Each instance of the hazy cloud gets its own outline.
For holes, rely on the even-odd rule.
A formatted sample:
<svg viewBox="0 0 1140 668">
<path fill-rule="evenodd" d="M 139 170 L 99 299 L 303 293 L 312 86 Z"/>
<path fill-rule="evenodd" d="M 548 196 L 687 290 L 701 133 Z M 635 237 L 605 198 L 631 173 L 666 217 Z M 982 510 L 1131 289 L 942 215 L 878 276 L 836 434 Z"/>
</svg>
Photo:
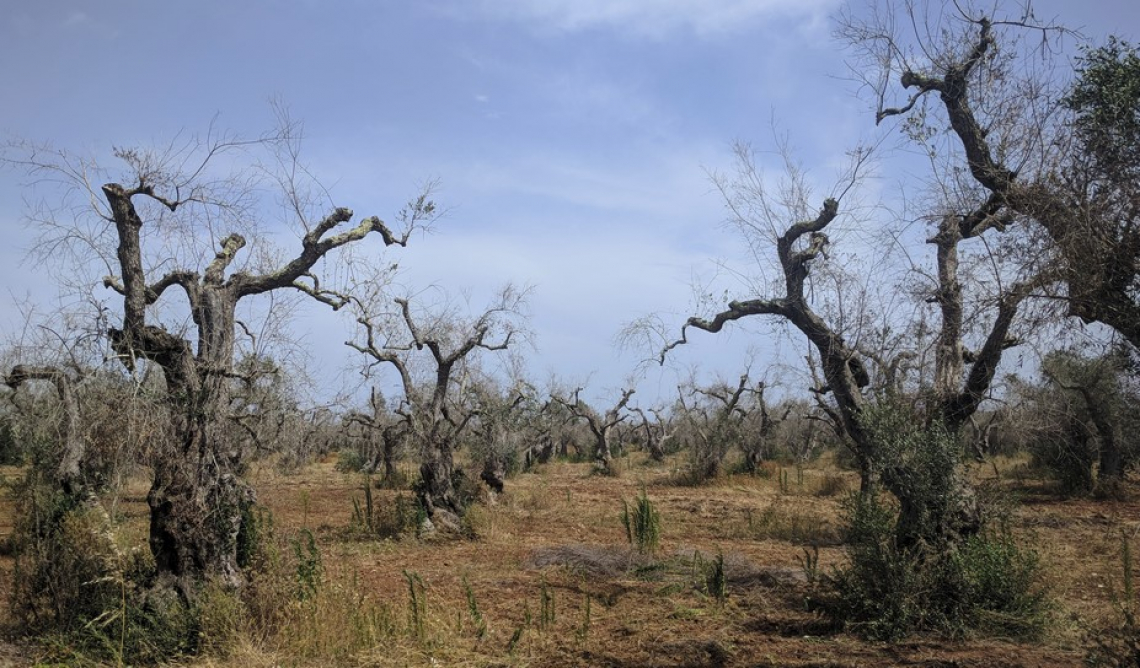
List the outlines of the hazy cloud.
<svg viewBox="0 0 1140 668">
<path fill-rule="evenodd" d="M 737 31 L 762 18 L 777 16 L 807 17 L 813 21 L 821 18 L 838 3 L 834 0 L 720 0 L 716 2 L 701 0 L 480 0 L 462 6 L 475 7 L 482 13 L 496 18 L 517 20 L 536 24 L 540 27 L 570 32 L 593 28 L 610 28 L 644 37 L 662 37 L 679 30 L 705 36 Z M 463 11 L 460 5 L 452 5 L 453 10 Z"/>
<path fill-rule="evenodd" d="M 69 14 L 65 20 L 64 25 L 70 27 L 78 26 L 91 23 L 92 19 L 85 13 L 81 11 L 76 11 Z"/>
</svg>

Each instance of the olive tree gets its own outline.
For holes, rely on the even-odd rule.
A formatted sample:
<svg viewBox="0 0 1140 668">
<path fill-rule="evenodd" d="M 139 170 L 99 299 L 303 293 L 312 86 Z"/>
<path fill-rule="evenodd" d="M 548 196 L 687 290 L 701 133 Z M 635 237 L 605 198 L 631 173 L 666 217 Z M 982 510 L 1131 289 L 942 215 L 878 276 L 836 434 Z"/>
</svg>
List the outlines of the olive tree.
<svg viewBox="0 0 1140 668">
<path fill-rule="evenodd" d="M 1052 170 L 1020 188 L 1013 188 L 1012 200 L 1040 221 L 1056 247 L 1067 292 L 1070 313 L 1087 322 L 1101 322 L 1116 330 L 1135 347 L 1140 347 L 1140 53 L 1135 46 L 1111 37 L 1105 45 L 1086 48 L 1078 61 L 1076 76 L 1061 103 L 1066 112 L 1067 130 L 1058 140 L 1063 152 Z"/>
<path fill-rule="evenodd" d="M 1040 364 L 1040 382 L 1019 384 L 1017 389 L 1025 405 L 1019 420 L 1035 462 L 1055 476 L 1066 492 L 1088 493 L 1094 490 L 1109 497 L 1117 492 L 1126 468 L 1135 458 L 1137 442 L 1135 424 L 1137 396 L 1134 388 L 1128 385 L 1127 353 L 1119 347 L 1112 351 L 1091 355 L 1079 350 L 1059 350 L 1048 352 Z"/>
<path fill-rule="evenodd" d="M 596 466 L 603 474 L 612 475 L 616 473 L 613 462 L 613 447 L 612 440 L 614 429 L 629 416 L 623 412 L 635 391 L 631 389 L 622 390 L 620 396 L 611 408 L 605 410 L 604 414 L 600 413 L 586 402 L 581 399 L 580 394 L 584 388 L 578 387 L 567 397 L 557 394 L 552 395 L 553 400 L 564 407 L 577 419 L 586 425 L 594 441 L 594 449 L 593 454 Z"/>
<path fill-rule="evenodd" d="M 646 449 L 651 460 L 658 463 L 664 462 L 666 456 L 665 443 L 673 437 L 673 416 L 658 408 L 643 409 L 639 407 L 632 407 L 629 412 L 637 414 L 642 438 Z M 646 413 L 653 413 L 654 420 L 650 420 Z"/>
<path fill-rule="evenodd" d="M 747 437 L 743 428 L 746 415 L 747 395 L 758 391 L 752 385 L 749 376 L 746 372 L 740 376 L 739 381 L 735 386 L 723 382 L 704 387 L 692 383 L 687 387 L 678 387 L 678 403 L 683 433 L 687 437 L 690 461 L 690 475 L 693 482 L 698 483 L 717 477 L 720 473 L 725 458 L 732 447 L 743 444 Z"/>
<path fill-rule="evenodd" d="M 950 13 L 943 23 L 924 23 L 914 4 L 898 7 L 899 16 L 889 19 L 876 12 L 867 24 L 848 17 L 839 32 L 856 48 L 856 65 L 861 72 L 875 70 L 869 81 L 879 95 L 875 122 L 908 115 L 927 93 L 937 93 L 940 106 L 923 107 L 924 114 L 901 128 L 909 139 L 926 149 L 931 171 L 927 187 L 912 192 L 909 204 L 929 226 L 930 253 L 910 251 L 914 261 L 908 291 L 933 308 L 933 377 L 915 393 L 906 410 L 916 411 L 940 433 L 956 434 L 987 397 L 1004 352 L 1019 342 L 1012 329 L 1021 306 L 1047 278 L 1033 254 L 1026 252 L 1025 216 L 1007 200 L 1015 173 L 998 161 L 1004 156 L 1042 157 L 1039 126 L 1025 127 L 1036 111 L 1027 99 L 1017 98 L 1022 104 L 987 104 L 981 117 L 972 110 L 969 92 L 976 83 L 987 91 L 1018 63 L 994 56 L 994 21 L 984 16 Z M 715 333 L 743 318 L 772 317 L 790 324 L 810 342 L 822 376 L 816 394 L 830 397 L 828 407 L 856 453 L 865 494 L 879 483 L 899 500 L 899 537 L 914 546 L 923 541 L 945 546 L 978 530 L 981 518 L 967 481 L 956 471 L 944 472 L 953 477 L 954 503 L 914 493 L 905 460 L 879 452 L 883 436 L 868 428 L 862 414 L 879 399 L 872 388 L 871 359 L 859 340 L 848 339 L 835 309 L 824 310 L 826 283 L 819 279 L 835 261 L 828 232 L 843 219 L 842 201 L 857 189 L 870 161 L 869 152 L 858 150 L 836 189 L 809 215 L 811 187 L 802 170 L 794 165 L 783 182 L 772 188 L 752 160 L 742 160 L 736 179 L 721 180 L 732 222 L 750 248 L 774 250 L 780 280 L 759 287 L 772 292 L 732 300 L 717 314 L 688 318 L 678 338 L 663 351 L 689 342 L 691 330 Z M 891 74 L 900 71 L 903 88 L 918 88 L 918 92 L 897 107 L 886 106 Z M 961 146 L 938 144 L 942 136 L 930 129 L 948 123 Z M 906 43 L 902 25 L 915 33 Z M 891 225 L 890 219 L 862 224 Z M 993 267 L 988 276 L 977 272 L 986 266 Z M 989 143 L 1001 140 L 1000 150 L 992 149 Z M 914 21 L 901 20 L 910 11 Z"/>
<path fill-rule="evenodd" d="M 508 385 L 498 382 L 493 378 L 485 375 L 473 382 L 467 392 L 472 416 L 468 439 L 473 462 L 481 464 L 480 479 L 495 493 L 503 493 L 507 476 L 518 471 L 536 456 L 532 451 L 536 443 L 549 435 L 536 389 L 530 383 L 516 378 Z"/>
<path fill-rule="evenodd" d="M 373 295 L 376 299 L 352 299 L 364 340 L 352 340 L 345 343 L 364 355 L 370 366 L 383 365 L 396 371 L 403 395 L 396 411 L 403 419 L 410 436 L 419 447 L 421 460 L 418 497 L 434 527 L 457 531 L 464 508 L 453 486 L 454 454 L 459 438 L 474 414 L 463 405 L 463 389 L 456 386 L 467 379 L 467 368 L 481 353 L 507 350 L 516 340 L 525 336 L 524 320 L 528 291 L 507 285 L 484 311 L 473 317 L 465 317 L 445 304 L 415 310 L 410 298 L 400 297 L 387 301 L 382 291 Z"/>
<path fill-rule="evenodd" d="M 248 141 L 211 132 L 203 139 L 180 140 L 161 148 L 117 148 L 113 153 L 124 168 L 114 173 L 94 160 L 30 143 L 10 145 L 4 159 L 28 170 L 61 204 L 32 212 L 45 229 L 44 253 L 77 259 L 82 284 L 96 265 L 104 267 L 102 286 L 118 295 L 118 306 L 103 305 L 111 322 L 104 333 L 114 355 L 128 371 L 160 373 L 171 437 L 151 460 L 153 475 L 147 500 L 150 511 L 149 542 L 160 578 L 189 597 L 194 583 L 210 576 L 239 587 L 243 581 L 237 549 L 247 508 L 255 501 L 253 490 L 243 481 L 244 449 L 234 447 L 229 411 L 240 374 L 234 363 L 238 353 L 239 303 L 288 290 L 338 308 L 345 304 L 342 295 L 326 289 L 317 273 L 319 265 L 339 249 L 371 239 L 385 246 L 405 246 L 411 231 L 433 217 L 434 205 L 425 193 L 403 210 L 395 229 L 376 216 L 356 220 L 353 210 L 310 196 L 316 189 L 297 180 L 299 143 L 295 128 L 286 122 L 280 132 Z M 257 197 L 274 185 L 300 238 L 291 252 L 274 249 L 268 241 L 268 209 Z"/>
<path fill-rule="evenodd" d="M 1049 278 L 1060 283 L 1069 315 L 1110 326 L 1134 346 L 1140 346 L 1140 302 L 1136 299 L 1140 268 L 1140 235 L 1137 231 L 1137 176 L 1140 172 L 1140 59 L 1134 46 L 1113 38 L 1100 47 L 1085 46 L 1072 81 L 1056 73 L 1056 37 L 1071 33 L 1059 27 L 1040 23 L 1024 7 L 1005 17 L 994 8 L 959 4 L 936 35 L 920 5 L 907 5 L 867 22 L 848 20 L 842 32 L 860 51 L 870 78 L 866 81 L 878 96 L 877 121 L 900 117 L 911 135 L 933 149 L 938 135 L 951 141 L 936 147 L 954 163 L 964 180 L 986 203 L 978 212 L 1000 225 L 1020 216 L 1032 220 L 1044 234 L 1053 253 Z M 909 44 L 891 22 L 919 26 Z M 895 79 L 907 94 L 896 103 Z"/>
<path fill-rule="evenodd" d="M 370 412 L 351 411 L 343 416 L 343 434 L 358 445 L 350 468 L 371 475 L 382 467 L 382 484 L 395 487 L 400 478 L 396 465 L 409 432 L 405 418 L 390 411 L 381 392 L 374 386 L 370 389 L 369 402 Z M 363 433 L 354 433 L 353 427 L 358 427 Z"/>
</svg>

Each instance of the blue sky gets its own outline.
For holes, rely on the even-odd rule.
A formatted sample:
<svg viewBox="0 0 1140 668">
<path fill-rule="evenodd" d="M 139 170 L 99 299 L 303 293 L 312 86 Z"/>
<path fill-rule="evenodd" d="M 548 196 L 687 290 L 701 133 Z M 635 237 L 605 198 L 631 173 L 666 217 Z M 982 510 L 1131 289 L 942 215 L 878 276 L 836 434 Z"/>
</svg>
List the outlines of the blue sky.
<svg viewBox="0 0 1140 668">
<path fill-rule="evenodd" d="M 846 79 L 843 48 L 830 37 L 838 0 L 420 0 L 416 2 L 272 0 L 191 3 L 43 0 L 11 7 L 0 22 L 0 132 L 111 160 L 110 146 L 161 144 L 179 132 L 200 132 L 210 124 L 253 135 L 272 125 L 271 99 L 280 100 L 305 127 L 304 159 L 340 205 L 389 219 L 426 179 L 440 179 L 439 199 L 449 211 L 436 232 L 398 256 L 407 284 L 470 292 L 474 307 L 504 281 L 533 285 L 532 322 L 538 351 L 529 354 L 536 379 L 554 371 L 572 383 L 589 382 L 593 397 L 617 396 L 640 355 L 615 349 L 614 336 L 630 319 L 653 312 L 679 324 L 692 308 L 692 286 L 718 273 L 716 261 L 742 258 L 735 239 L 720 226 L 724 211 L 707 173 L 730 167 L 734 140 L 770 143 L 773 123 L 788 134 L 799 158 L 825 184 L 846 149 L 876 133 L 869 105 Z M 43 301 L 52 294 L 39 267 L 19 263 L 36 236 L 23 220 L 26 176 L 6 169 L 0 172 L 0 226 L 7 241 L 0 250 L 0 326 L 10 333 L 20 321 L 13 303 L 29 295 Z M 691 365 L 734 378 L 751 346 L 757 346 L 755 369 L 803 347 L 797 339 L 771 339 L 759 323 L 679 351 L 671 368 L 650 371 L 640 380 L 643 396 L 667 395 Z M 1112 30 L 1134 39 L 1140 28 L 1140 4 L 1130 0 L 1094 0 L 1076 5 L 1053 0 L 1034 3 L 1038 18 L 1054 16 L 1096 38 Z M 321 384 L 336 386 L 331 370 L 354 362 L 340 343 L 351 334 L 347 323 L 307 309 L 293 325 L 314 351 Z"/>
</svg>

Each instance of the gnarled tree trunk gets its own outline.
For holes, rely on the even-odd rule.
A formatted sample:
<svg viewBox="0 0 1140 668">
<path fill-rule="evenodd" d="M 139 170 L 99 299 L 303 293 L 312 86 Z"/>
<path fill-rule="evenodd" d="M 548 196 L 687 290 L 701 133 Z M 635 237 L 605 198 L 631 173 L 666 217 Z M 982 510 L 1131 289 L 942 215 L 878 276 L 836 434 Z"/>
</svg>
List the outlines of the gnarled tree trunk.
<svg viewBox="0 0 1140 668">
<path fill-rule="evenodd" d="M 153 462 L 154 477 L 147 498 L 150 511 L 150 545 L 161 580 L 172 580 L 185 597 L 191 595 L 191 584 L 213 576 L 234 587 L 243 583 L 237 551 L 245 511 L 254 500 L 254 492 L 242 479 L 242 453 L 231 445 L 227 432 L 230 385 L 234 378 L 235 310 L 241 298 L 284 288 L 294 288 L 335 307 L 343 304 L 343 297 L 322 291 L 308 271 L 332 249 L 359 240 L 376 230 L 387 244 L 404 244 L 407 238 L 397 239 L 378 218 L 370 218 L 340 234 L 325 236 L 352 217 L 351 210 L 340 208 L 314 226 L 303 238 L 300 254 L 274 272 L 256 276 L 241 271 L 227 277 L 226 270 L 247 241 L 237 234 L 226 237 L 202 276 L 190 270 L 175 270 L 149 284 L 144 273 L 140 235 L 144 222 L 133 204 L 136 197 L 150 197 L 174 212 L 185 203 L 160 197 L 142 176 L 138 185 L 129 189 L 114 183 L 102 186 L 117 230 L 120 277 L 108 276 L 103 283 L 124 296 L 123 325 L 109 332 L 113 347 L 125 365 L 132 369 L 138 360 L 159 366 L 166 380 L 166 397 L 174 441 L 159 448 Z M 197 345 L 146 321 L 146 310 L 174 285 L 185 291 L 197 333 Z M 307 275 L 314 284 L 299 281 Z"/>
</svg>

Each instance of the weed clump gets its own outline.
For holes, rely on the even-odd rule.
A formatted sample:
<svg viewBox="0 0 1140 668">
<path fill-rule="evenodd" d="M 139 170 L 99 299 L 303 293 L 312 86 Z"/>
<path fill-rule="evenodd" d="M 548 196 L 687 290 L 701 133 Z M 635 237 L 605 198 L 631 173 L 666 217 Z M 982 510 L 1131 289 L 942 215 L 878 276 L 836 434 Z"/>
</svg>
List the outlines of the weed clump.
<svg viewBox="0 0 1140 668">
<path fill-rule="evenodd" d="M 366 476 L 362 486 L 363 500 L 356 497 L 352 498 L 353 510 L 351 532 L 364 538 L 377 538 L 381 539 L 396 538 L 416 532 L 426 517 L 426 511 L 416 498 L 407 494 L 399 493 L 391 504 L 379 504 L 375 502 L 371 476 Z"/>
<path fill-rule="evenodd" d="M 661 525 L 660 514 L 648 497 L 646 490 L 643 488 L 632 506 L 623 500 L 623 508 L 621 517 L 630 545 L 636 548 L 640 554 L 652 554 L 659 546 Z"/>
<path fill-rule="evenodd" d="M 724 555 L 719 551 L 711 561 L 706 561 L 699 552 L 694 554 L 693 566 L 699 573 L 703 592 L 715 601 L 718 607 L 723 607 L 727 599 L 728 594 Z"/>
<path fill-rule="evenodd" d="M 51 470 L 40 462 L 30 468 L 23 480 L 11 490 L 17 502 L 15 530 L 10 542 L 15 560 L 11 606 L 19 632 L 40 638 L 51 660 L 70 664 L 84 661 L 159 662 L 198 651 L 197 612 L 170 589 L 157 588 L 154 562 L 148 550 L 125 548 L 117 526 L 96 500 L 66 493 L 55 484 Z"/>
<path fill-rule="evenodd" d="M 1095 667 L 1119 667 L 1140 665 L 1140 615 L 1138 615 L 1137 596 L 1133 575 L 1133 557 L 1131 544 L 1127 535 L 1122 531 L 1121 540 L 1122 592 L 1113 592 L 1113 604 L 1116 614 L 1115 623 L 1110 626 L 1090 632 L 1087 637 L 1091 645 L 1086 656 L 1086 664 Z"/>
</svg>

